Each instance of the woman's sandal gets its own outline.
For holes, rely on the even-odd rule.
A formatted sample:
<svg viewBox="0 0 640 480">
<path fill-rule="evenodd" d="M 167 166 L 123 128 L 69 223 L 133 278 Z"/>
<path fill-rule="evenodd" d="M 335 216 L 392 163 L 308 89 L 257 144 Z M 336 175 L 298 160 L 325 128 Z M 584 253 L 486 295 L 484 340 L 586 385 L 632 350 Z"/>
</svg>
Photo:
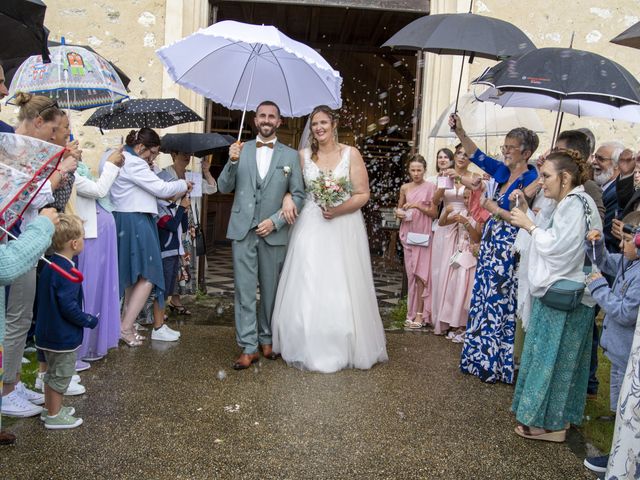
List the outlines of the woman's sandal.
<svg viewBox="0 0 640 480">
<path fill-rule="evenodd" d="M 528 439 L 560 443 L 564 442 L 566 438 L 566 430 L 550 431 L 546 430 L 542 433 L 538 433 L 536 434 L 532 433 L 530 427 L 526 425 L 518 425 L 515 429 L 515 433 L 521 437 Z"/>
<path fill-rule="evenodd" d="M 416 312 L 414 321 L 410 321 L 408 327 L 410 329 L 419 329 L 423 328 L 422 317 L 422 312 Z"/>
<path fill-rule="evenodd" d="M 123 331 L 121 331 L 120 334 L 120 340 L 124 342 L 127 346 L 132 347 L 142 346 L 142 341 L 139 339 L 137 334 Z"/>
<path fill-rule="evenodd" d="M 167 305 L 171 311 L 177 313 L 178 315 L 182 315 L 189 316 L 193 314 L 183 305 L 175 305 L 168 301 Z"/>
</svg>

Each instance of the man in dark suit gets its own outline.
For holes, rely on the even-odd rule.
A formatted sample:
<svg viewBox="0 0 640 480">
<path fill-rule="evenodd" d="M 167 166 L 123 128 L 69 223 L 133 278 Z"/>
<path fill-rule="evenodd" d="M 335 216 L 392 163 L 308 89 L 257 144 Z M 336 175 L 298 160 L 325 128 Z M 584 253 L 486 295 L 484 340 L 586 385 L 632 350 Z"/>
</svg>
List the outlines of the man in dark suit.
<svg viewBox="0 0 640 480">
<path fill-rule="evenodd" d="M 625 148 L 618 158 L 618 166 L 619 174 L 616 180 L 616 191 L 618 206 L 618 217 L 622 210 L 626 207 L 634 193 L 634 183 L 633 179 L 634 175 L 635 163 L 634 153 L 631 149 Z"/>
<path fill-rule="evenodd" d="M 621 154 L 624 150 L 624 145 L 616 141 L 602 143 L 591 158 L 591 164 L 593 168 L 595 182 L 602 188 L 603 194 L 603 202 L 605 206 L 605 220 L 603 225 L 606 249 L 611 253 L 619 253 L 619 241 L 612 233 L 612 224 L 618 209 L 618 204 L 616 190 L 616 180 L 619 174 L 618 162 Z"/>
</svg>

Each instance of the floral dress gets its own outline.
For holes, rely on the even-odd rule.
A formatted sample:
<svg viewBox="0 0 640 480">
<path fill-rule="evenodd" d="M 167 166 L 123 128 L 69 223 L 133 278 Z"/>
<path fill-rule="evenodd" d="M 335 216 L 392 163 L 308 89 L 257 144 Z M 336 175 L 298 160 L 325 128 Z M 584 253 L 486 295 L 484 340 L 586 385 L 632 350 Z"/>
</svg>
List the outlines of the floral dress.
<svg viewBox="0 0 640 480">
<path fill-rule="evenodd" d="M 513 354 L 517 298 L 517 279 L 516 275 L 517 257 L 513 247 L 518 228 L 493 215 L 487 222 L 483 232 L 476 271 L 463 350 L 461 355 L 460 370 L 464 373 L 473 374 L 485 382 L 492 383 L 499 381 L 510 384 L 514 383 L 514 365 Z M 487 156 L 478 149 L 470 160 L 487 172 L 502 185 L 509 179 L 510 172 L 504 164 Z M 515 189 L 522 189 L 537 178 L 537 174 L 532 167 L 510 185 L 502 195 L 497 188 L 493 198 L 503 209 L 509 209 L 509 196 Z"/>
</svg>

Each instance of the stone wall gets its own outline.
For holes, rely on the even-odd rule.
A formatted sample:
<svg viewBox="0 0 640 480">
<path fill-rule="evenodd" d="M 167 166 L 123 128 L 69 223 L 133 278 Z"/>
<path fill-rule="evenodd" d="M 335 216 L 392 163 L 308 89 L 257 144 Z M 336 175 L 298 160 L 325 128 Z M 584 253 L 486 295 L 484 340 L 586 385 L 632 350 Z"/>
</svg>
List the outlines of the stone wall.
<svg viewBox="0 0 640 480">
<path fill-rule="evenodd" d="M 129 86 L 131 98 L 155 98 L 172 96 L 180 98 L 204 116 L 204 102 L 191 98 L 191 93 L 175 86 L 166 75 L 155 51 L 167 42 L 175 41 L 207 24 L 208 4 L 206 0 L 123 0 L 90 1 L 86 0 L 49 0 L 44 24 L 51 30 L 50 39 L 58 41 L 64 36 L 67 43 L 87 44 L 103 56 L 119 66 L 132 80 Z M 83 112 L 71 112 L 72 131 L 80 141 L 84 160 L 93 167 L 105 148 L 121 143 L 121 136 L 126 136 L 128 130 L 106 131 L 102 136 L 97 128 L 81 126 L 94 110 Z M 5 105 L 0 113 L 0 118 L 15 125 L 17 109 L 10 105 Z M 202 121 L 180 127 L 180 131 L 202 131 Z M 179 130 L 175 128 L 160 132 Z"/>
</svg>

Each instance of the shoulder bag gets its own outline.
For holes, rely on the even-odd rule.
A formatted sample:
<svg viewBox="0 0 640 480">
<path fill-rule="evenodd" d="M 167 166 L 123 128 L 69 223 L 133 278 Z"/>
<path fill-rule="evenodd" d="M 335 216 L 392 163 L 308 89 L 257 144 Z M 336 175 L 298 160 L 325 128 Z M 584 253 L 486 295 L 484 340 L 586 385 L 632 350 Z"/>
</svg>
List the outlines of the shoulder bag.
<svg viewBox="0 0 640 480">
<path fill-rule="evenodd" d="M 585 288 L 585 282 L 578 282 L 566 279 L 560 279 L 553 283 L 548 289 L 544 295 L 540 300 L 545 305 L 552 308 L 563 311 L 571 311 L 577 308 L 581 303 Z M 583 205 L 587 230 L 588 232 L 591 228 L 591 222 L 590 218 L 592 211 L 588 203 L 584 197 L 578 194 L 573 194 L 569 196 L 575 196 L 579 198 Z M 552 218 L 550 226 L 554 222 Z"/>
<path fill-rule="evenodd" d="M 417 246 L 428 247 L 430 242 L 430 235 L 428 234 L 412 232 L 408 232 L 407 237 L 407 244 Z"/>
</svg>

